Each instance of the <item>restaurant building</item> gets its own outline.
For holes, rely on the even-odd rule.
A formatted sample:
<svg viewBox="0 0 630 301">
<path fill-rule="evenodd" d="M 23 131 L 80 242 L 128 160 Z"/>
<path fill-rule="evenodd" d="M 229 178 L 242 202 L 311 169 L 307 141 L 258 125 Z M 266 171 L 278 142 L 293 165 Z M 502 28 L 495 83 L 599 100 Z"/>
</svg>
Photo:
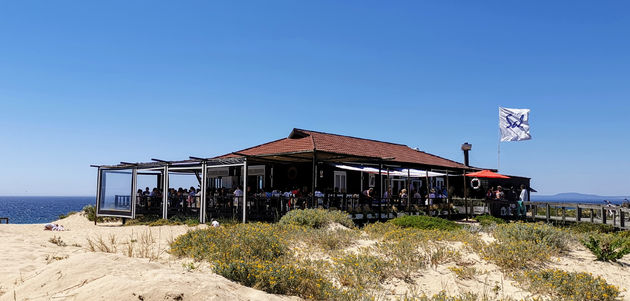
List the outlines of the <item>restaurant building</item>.
<svg viewBox="0 0 630 301">
<path fill-rule="evenodd" d="M 198 217 L 202 223 L 211 218 L 238 218 L 244 220 L 276 220 L 290 209 L 316 207 L 345 210 L 358 219 L 372 218 L 387 219 L 403 212 L 429 211 L 438 214 L 452 210 L 452 200 L 479 194 L 490 185 L 496 185 L 496 181 L 481 180 L 482 185 L 475 190 L 471 188 L 466 173 L 483 170 L 399 144 L 294 128 L 287 137 L 220 156 L 208 158 L 194 157 L 179 161 L 169 161 L 154 159 L 150 162 L 95 166 L 98 170 L 96 207 L 98 216 L 109 216 L 132 218 L 143 215 L 155 215 L 163 218 L 184 217 Z M 191 189 L 179 189 L 172 184 L 177 177 L 194 178 Z M 511 176 L 509 180 L 513 185 L 526 184 L 529 188 L 529 178 Z M 142 190 L 143 183 L 151 183 L 147 190 Z"/>
</svg>

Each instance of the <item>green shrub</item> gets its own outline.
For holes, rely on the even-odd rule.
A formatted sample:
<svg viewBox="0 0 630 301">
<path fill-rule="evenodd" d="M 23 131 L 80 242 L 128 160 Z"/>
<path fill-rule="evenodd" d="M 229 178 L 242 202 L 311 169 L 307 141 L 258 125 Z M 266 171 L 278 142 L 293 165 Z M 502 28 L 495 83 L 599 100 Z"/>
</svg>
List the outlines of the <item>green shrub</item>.
<svg viewBox="0 0 630 301">
<path fill-rule="evenodd" d="M 335 230 L 319 229 L 313 229 L 305 233 L 304 241 L 310 244 L 318 247 L 325 251 L 329 251 L 338 250 L 350 246 L 353 242 L 359 238 L 360 233 L 354 230 L 339 229 Z"/>
<path fill-rule="evenodd" d="M 138 217 L 134 219 L 129 220 L 124 224 L 127 226 L 143 225 L 147 225 L 151 227 L 155 226 L 178 225 L 187 225 L 191 227 L 196 226 L 200 224 L 198 218 L 192 218 L 180 215 L 174 216 L 168 219 L 162 219 L 161 216 L 155 215 L 144 215 Z"/>
<path fill-rule="evenodd" d="M 71 211 L 66 214 L 60 214 L 58 218 L 59 219 L 63 219 L 69 217 L 69 216 L 74 214 L 78 212 L 75 211 Z"/>
<path fill-rule="evenodd" d="M 593 277 L 590 273 L 578 272 L 570 272 L 554 269 L 549 269 L 540 271 L 528 271 L 516 276 L 516 280 L 528 290 L 534 293 L 551 296 L 553 300 L 600 300 L 604 301 L 611 300 L 618 300 L 620 292 L 616 286 L 608 284 L 605 280 L 600 277 Z"/>
<path fill-rule="evenodd" d="M 94 205 L 85 205 L 82 210 L 89 221 L 95 221 L 96 217 L 96 209 Z M 103 219 L 99 218 L 98 222 L 103 221 L 101 220 Z"/>
<path fill-rule="evenodd" d="M 481 216 L 476 216 L 474 219 L 479 222 L 481 226 L 489 226 L 495 224 L 504 224 L 507 222 L 503 219 L 499 218 L 489 215 L 479 215 Z"/>
<path fill-rule="evenodd" d="M 539 266 L 549 261 L 551 257 L 557 255 L 561 252 L 568 250 L 570 238 L 566 232 L 552 226 L 539 223 L 534 224 L 518 222 L 514 223 L 498 225 L 494 230 L 494 236 L 497 240 L 482 248 L 482 254 L 485 260 L 492 261 L 504 270 L 515 270 L 526 269 Z"/>
<path fill-rule="evenodd" d="M 571 224 L 569 227 L 570 230 L 577 233 L 588 233 L 592 232 L 603 233 L 609 233 L 614 232 L 615 228 L 611 225 L 603 224 L 594 224 L 586 222 L 579 222 L 577 223 Z"/>
<path fill-rule="evenodd" d="M 630 238 L 623 236 L 612 234 L 603 234 L 592 234 L 582 242 L 584 246 L 590 250 L 596 257 L 600 261 L 611 261 L 616 262 L 617 260 L 630 253 Z"/>
<path fill-rule="evenodd" d="M 459 229 L 462 227 L 456 223 L 452 221 L 441 218 L 426 216 L 403 216 L 390 220 L 389 222 L 400 227 L 407 228 L 427 229 L 428 230 L 432 229 L 443 230 L 454 230 Z"/>
<path fill-rule="evenodd" d="M 384 235 L 392 231 L 401 229 L 401 228 L 392 223 L 388 222 L 384 223 L 380 222 L 376 222 L 374 223 L 370 223 L 364 226 L 362 230 L 366 232 L 372 239 L 379 239 L 383 238 Z"/>
<path fill-rule="evenodd" d="M 333 223 L 337 223 L 350 228 L 354 227 L 354 223 L 347 213 L 342 211 L 319 209 L 299 209 L 297 210 L 291 210 L 280 219 L 279 223 L 283 225 L 292 225 L 305 226 L 313 228 L 321 228 Z"/>
<path fill-rule="evenodd" d="M 482 249 L 482 254 L 484 259 L 493 262 L 502 269 L 508 271 L 529 269 L 539 267 L 550 260 L 551 257 L 556 254 L 555 250 L 543 244 L 538 244 L 532 241 L 524 240 L 511 240 L 509 241 L 496 241 L 491 243 Z"/>
<path fill-rule="evenodd" d="M 187 256 L 199 260 L 208 260 L 212 265 L 215 272 L 229 279 L 251 287 L 271 293 L 293 295 L 311 299 L 335 299 L 340 292 L 333 285 L 320 271 L 308 267 L 308 263 L 303 266 L 292 257 L 288 245 L 292 237 L 297 237 L 305 233 L 304 228 L 290 225 L 289 226 L 274 224 L 252 223 L 250 224 L 239 224 L 191 231 L 177 238 L 171 245 L 171 253 L 178 256 Z"/>
<path fill-rule="evenodd" d="M 335 270 L 337 278 L 342 286 L 362 290 L 371 287 L 373 287 L 386 279 L 388 263 L 380 257 L 365 253 L 360 254 L 347 254 L 340 257 L 333 258 L 336 268 Z"/>
<path fill-rule="evenodd" d="M 540 223 L 528 223 L 518 222 L 498 226 L 493 233 L 495 238 L 501 242 L 516 241 L 530 241 L 536 244 L 540 244 L 550 248 L 557 252 L 567 251 L 569 249 L 569 245 L 572 239 L 570 234 L 563 230 L 553 226 Z"/>
</svg>

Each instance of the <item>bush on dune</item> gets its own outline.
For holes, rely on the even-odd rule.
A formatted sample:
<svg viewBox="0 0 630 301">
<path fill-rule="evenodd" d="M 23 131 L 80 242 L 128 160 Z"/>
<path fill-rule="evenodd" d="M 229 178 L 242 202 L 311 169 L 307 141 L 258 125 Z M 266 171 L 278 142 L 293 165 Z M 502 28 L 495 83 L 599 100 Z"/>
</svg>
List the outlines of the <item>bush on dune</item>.
<svg viewBox="0 0 630 301">
<path fill-rule="evenodd" d="M 318 271 L 304 266 L 292 258 L 289 245 L 291 238 L 305 233 L 305 229 L 299 226 L 258 223 L 240 224 L 191 231 L 177 238 L 171 245 L 171 253 L 178 256 L 187 256 L 199 260 L 208 260 L 213 266 L 215 272 L 229 279 L 251 287 L 271 293 L 294 295 L 310 299 L 334 299 L 339 292 L 333 285 L 328 278 Z"/>
<path fill-rule="evenodd" d="M 539 223 L 535 224 L 518 222 L 514 223 L 499 225 L 495 228 L 493 234 L 496 240 L 485 247 L 482 252 L 485 259 L 492 261 L 505 270 L 517 270 L 526 269 L 539 266 L 549 261 L 550 258 L 568 250 L 571 239 L 568 233 L 552 226 Z"/>
<path fill-rule="evenodd" d="M 601 233 L 598 234 L 594 233 L 582 241 L 583 245 L 591 251 L 595 255 L 597 260 L 602 261 L 610 261 L 615 262 L 630 253 L 630 238 L 621 235 Z"/>
<path fill-rule="evenodd" d="M 349 228 L 353 228 L 354 224 L 352 220 L 348 215 L 348 214 L 342 211 L 319 209 L 299 209 L 297 210 L 291 210 L 280 219 L 279 223 L 283 225 L 292 225 L 305 226 L 313 228 L 322 228 L 334 223 L 340 224 Z"/>
<path fill-rule="evenodd" d="M 479 215 L 481 216 L 476 216 L 474 219 L 479 222 L 480 225 L 485 227 L 486 226 L 490 226 L 496 224 L 504 224 L 507 222 L 503 219 L 499 218 L 489 215 Z"/>
<path fill-rule="evenodd" d="M 390 220 L 389 222 L 397 226 L 404 228 L 412 228 L 430 230 L 436 229 L 437 230 L 454 230 L 461 229 L 461 226 L 456 223 L 452 221 L 441 218 L 426 216 L 403 216 Z"/>
</svg>

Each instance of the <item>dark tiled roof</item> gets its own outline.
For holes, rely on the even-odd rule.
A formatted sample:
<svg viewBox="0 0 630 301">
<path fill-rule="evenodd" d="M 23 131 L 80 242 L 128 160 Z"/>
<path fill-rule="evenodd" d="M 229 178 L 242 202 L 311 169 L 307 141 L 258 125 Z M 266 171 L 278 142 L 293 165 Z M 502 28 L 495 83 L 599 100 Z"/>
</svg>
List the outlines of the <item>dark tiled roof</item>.
<svg viewBox="0 0 630 301">
<path fill-rule="evenodd" d="M 294 129 L 288 137 L 235 152 L 235 153 L 253 156 L 268 155 L 284 153 L 313 152 L 314 150 L 318 151 L 363 157 L 381 158 L 391 162 L 411 163 L 452 168 L 466 168 L 466 166 L 460 163 L 437 156 L 413 149 L 405 145 L 360 138 L 300 129 Z M 234 153 L 222 156 L 221 158 L 239 156 Z"/>
</svg>

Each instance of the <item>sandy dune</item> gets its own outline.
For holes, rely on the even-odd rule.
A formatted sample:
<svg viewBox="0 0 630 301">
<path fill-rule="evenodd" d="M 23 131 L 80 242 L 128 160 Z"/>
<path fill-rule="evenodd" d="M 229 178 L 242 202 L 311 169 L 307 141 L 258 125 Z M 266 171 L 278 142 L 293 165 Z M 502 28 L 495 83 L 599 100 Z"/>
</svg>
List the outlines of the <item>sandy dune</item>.
<svg viewBox="0 0 630 301">
<path fill-rule="evenodd" d="M 69 230 L 60 232 L 43 231 L 43 224 L 23 225 L 0 225 L 0 301 L 5 300 L 295 300 L 300 298 L 273 295 L 237 284 L 211 272 L 207 264 L 173 258 L 166 252 L 170 241 L 193 228 L 186 226 L 164 226 L 160 227 L 132 226 L 123 227 L 119 224 L 100 224 L 96 226 L 81 215 L 76 214 L 58 222 Z M 473 279 L 461 280 L 449 268 L 453 263 L 426 269 L 415 275 L 412 283 L 395 280 L 383 284 L 389 292 L 387 297 L 395 299 L 410 291 L 432 295 L 444 290 L 450 295 L 472 292 L 495 299 L 506 297 L 518 299 L 531 297 L 530 293 L 521 289 L 494 265 L 463 249 L 464 261 L 479 272 Z M 630 258 L 626 257 L 618 263 L 595 262 L 593 255 L 581 246 L 576 245 L 574 250 L 565 256 L 555 260 L 551 267 L 570 271 L 589 272 L 603 277 L 610 283 L 619 286 L 625 297 L 630 289 Z M 118 249 L 113 253 L 92 252 L 87 238 L 95 242 L 103 240 L 108 246 L 113 238 Z M 347 251 L 374 244 L 372 240 L 360 240 Z M 66 246 L 60 246 L 49 241 L 54 237 L 59 238 Z M 461 249 L 460 243 L 453 243 L 452 248 Z"/>
<path fill-rule="evenodd" d="M 0 225 L 0 300 L 287 300 L 292 298 L 273 295 L 237 284 L 211 272 L 206 265 L 194 263 L 191 269 L 190 261 L 173 259 L 165 251 L 170 240 L 192 228 L 185 226 L 175 226 L 153 227 L 139 226 L 121 227 L 117 225 L 95 225 L 77 214 L 60 221 L 68 230 L 63 232 L 44 231 L 42 224 L 26 225 Z M 118 254 L 88 251 L 87 237 L 97 240 L 99 236 L 106 240 L 110 238 L 113 234 L 119 245 Z M 120 253 L 127 252 L 126 243 L 133 239 L 137 240 L 135 257 L 140 255 L 140 239 L 153 236 L 152 251 L 144 253 L 153 259 L 132 257 Z M 48 241 L 54 236 L 60 237 L 67 246 L 58 246 Z"/>
</svg>

